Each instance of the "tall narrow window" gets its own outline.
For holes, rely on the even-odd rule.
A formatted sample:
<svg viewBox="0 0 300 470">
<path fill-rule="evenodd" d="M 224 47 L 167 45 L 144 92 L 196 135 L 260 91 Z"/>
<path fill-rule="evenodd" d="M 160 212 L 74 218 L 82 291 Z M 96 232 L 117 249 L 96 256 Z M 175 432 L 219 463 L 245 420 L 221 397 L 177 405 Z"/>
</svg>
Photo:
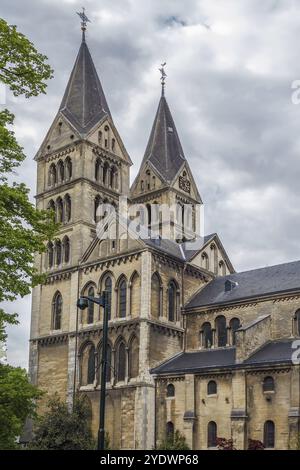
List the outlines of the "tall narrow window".
<svg viewBox="0 0 300 470">
<path fill-rule="evenodd" d="M 106 161 L 103 167 L 103 171 L 102 180 L 104 185 L 106 185 L 108 182 L 108 164 Z"/>
<path fill-rule="evenodd" d="M 102 143 L 102 131 L 98 131 L 98 144 L 101 145 Z"/>
<path fill-rule="evenodd" d="M 63 202 L 61 198 L 58 198 L 56 202 L 56 219 L 58 223 L 62 223 L 63 221 L 64 210 L 63 209 Z"/>
<path fill-rule="evenodd" d="M 128 371 L 129 378 L 134 378 L 138 377 L 139 373 L 139 343 L 137 337 L 135 337 L 131 340 L 129 350 L 129 366 L 128 364 L 129 373 Z"/>
<path fill-rule="evenodd" d="M 213 421 L 212 421 L 208 423 L 207 436 L 207 448 L 216 447 L 217 443 L 217 424 Z"/>
<path fill-rule="evenodd" d="M 117 380 L 119 381 L 123 381 L 125 380 L 126 372 L 126 352 L 125 345 L 122 341 L 119 345 L 118 349 L 117 360 Z"/>
<path fill-rule="evenodd" d="M 111 143 L 112 150 L 114 153 L 115 149 L 115 140 L 113 137 Z"/>
<path fill-rule="evenodd" d="M 104 288 L 107 293 L 107 299 L 108 305 L 107 303 L 108 318 L 110 321 L 111 317 L 111 308 L 112 290 L 112 281 L 110 276 L 109 276 L 105 279 Z"/>
<path fill-rule="evenodd" d="M 173 442 L 174 438 L 174 426 L 172 422 L 167 422 L 166 427 L 166 434 L 167 440 Z"/>
<path fill-rule="evenodd" d="M 60 330 L 61 328 L 62 314 L 62 297 L 60 293 L 61 292 L 57 292 L 54 297 L 53 299 L 52 306 L 52 329 L 55 330 Z"/>
<path fill-rule="evenodd" d="M 268 420 L 268 421 L 265 422 L 264 427 L 264 444 L 265 448 L 274 448 L 275 446 L 275 425 L 273 421 Z"/>
<path fill-rule="evenodd" d="M 203 267 L 207 270 L 209 270 L 209 260 L 208 256 L 206 252 L 203 252 L 201 256 L 203 261 Z"/>
<path fill-rule="evenodd" d="M 64 163 L 60 160 L 58 163 L 58 169 L 59 181 L 62 182 L 64 181 L 65 174 L 64 167 Z"/>
<path fill-rule="evenodd" d="M 171 281 L 169 285 L 168 292 L 168 317 L 169 321 L 176 321 L 176 313 L 177 301 L 176 303 L 177 290 L 174 281 Z"/>
<path fill-rule="evenodd" d="M 230 325 L 231 333 L 232 345 L 235 345 L 236 343 L 236 332 L 240 327 L 240 320 L 237 318 L 233 318 L 232 320 L 231 318 Z"/>
<path fill-rule="evenodd" d="M 49 268 L 53 267 L 54 261 L 54 250 L 53 243 L 51 242 L 49 242 L 48 247 L 48 266 Z"/>
<path fill-rule="evenodd" d="M 99 195 L 98 194 L 95 198 L 94 203 L 94 221 L 97 222 L 99 221 L 98 210 L 99 206 L 101 202 L 101 199 Z"/>
<path fill-rule="evenodd" d="M 67 157 L 65 161 L 65 176 L 67 180 L 70 180 L 72 177 L 72 162 L 70 157 Z"/>
<path fill-rule="evenodd" d="M 56 241 L 55 245 L 56 261 L 56 265 L 59 266 L 61 264 L 62 260 L 62 250 L 61 241 L 59 240 L 57 241 Z"/>
<path fill-rule="evenodd" d="M 64 212 L 65 216 L 65 222 L 70 222 L 71 218 L 71 199 L 69 195 L 67 194 L 64 198 L 64 204 L 65 208 Z"/>
<path fill-rule="evenodd" d="M 100 173 L 101 163 L 99 159 L 98 158 L 95 164 L 95 180 L 98 181 L 100 180 Z"/>
<path fill-rule="evenodd" d="M 205 322 L 202 327 L 203 343 L 204 348 L 211 348 L 213 343 L 212 332 L 211 324 L 209 322 Z"/>
<path fill-rule="evenodd" d="M 56 167 L 54 163 L 53 162 L 50 166 L 49 171 L 48 182 L 49 186 L 54 186 L 57 182 L 57 174 Z"/>
<path fill-rule="evenodd" d="M 88 361 L 87 380 L 87 384 L 93 384 L 95 379 L 95 350 L 94 346 L 91 346 L 89 350 Z"/>
<path fill-rule="evenodd" d="M 70 258 L 70 242 L 68 237 L 66 235 L 63 240 L 63 252 L 64 262 L 67 263 L 69 262 Z"/>
<path fill-rule="evenodd" d="M 153 317 L 157 319 L 159 318 L 161 311 L 160 313 L 161 307 L 161 284 L 159 275 L 155 272 L 152 276 L 151 281 L 151 312 Z"/>
<path fill-rule="evenodd" d="M 127 293 L 127 289 L 126 280 L 124 279 L 123 278 L 119 284 L 119 317 L 121 318 L 125 318 L 126 316 L 126 307 Z"/>
<path fill-rule="evenodd" d="M 94 303 L 91 301 L 88 302 L 88 307 L 87 322 L 88 324 L 92 324 L 94 321 Z M 94 297 L 95 295 L 94 288 L 91 286 L 88 290 L 88 296 L 90 297 Z"/>
<path fill-rule="evenodd" d="M 220 316 L 216 318 L 216 325 L 217 337 L 217 341 L 218 347 L 225 347 L 227 343 L 227 336 L 226 319 L 224 316 Z"/>
</svg>

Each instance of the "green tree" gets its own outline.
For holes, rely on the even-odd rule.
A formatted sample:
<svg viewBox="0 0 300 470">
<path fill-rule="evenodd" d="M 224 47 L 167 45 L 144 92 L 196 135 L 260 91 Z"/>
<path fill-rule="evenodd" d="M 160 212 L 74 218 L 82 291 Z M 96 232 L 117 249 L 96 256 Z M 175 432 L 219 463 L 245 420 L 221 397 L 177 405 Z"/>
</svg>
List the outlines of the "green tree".
<svg viewBox="0 0 300 470">
<path fill-rule="evenodd" d="M 156 448 L 159 450 L 189 450 L 189 447 L 186 441 L 185 437 L 180 431 L 176 430 L 174 434 L 174 436 L 169 436 Z"/>
<path fill-rule="evenodd" d="M 26 417 L 35 417 L 35 400 L 41 396 L 41 392 L 37 390 L 34 386 L 29 383 L 26 371 L 22 369 L 0 364 L 0 449 L 14 449 L 18 447 L 16 439 L 22 432 Z"/>
<path fill-rule="evenodd" d="M 43 281 L 44 277 L 39 275 L 34 266 L 34 253 L 42 253 L 45 249 L 45 242 L 53 238 L 57 228 L 51 212 L 37 210 L 29 199 L 29 190 L 23 183 L 19 184 L 13 181 L 13 171 L 26 159 L 23 149 L 18 143 L 12 128 L 15 116 L 5 109 L 0 111 L 0 302 L 15 300 L 19 295 L 24 296 L 30 292 L 31 287 Z M 47 80 L 52 77 L 52 68 L 46 63 L 47 58 L 36 50 L 34 46 L 24 35 L 17 31 L 16 26 L 8 25 L 6 21 L 0 18 L 0 82 L 9 88 L 15 96 L 23 95 L 28 98 L 45 92 Z M 17 324 L 17 314 L 9 314 L 0 308 L 0 342 L 6 339 L 5 324 Z"/>
<path fill-rule="evenodd" d="M 95 449 L 95 442 L 92 436 L 89 424 L 90 418 L 90 409 L 84 398 L 78 396 L 74 403 L 73 409 L 69 410 L 67 404 L 63 403 L 56 395 L 48 401 L 48 411 L 40 418 L 34 431 L 34 439 L 28 448 L 36 450 L 90 450 Z"/>
</svg>

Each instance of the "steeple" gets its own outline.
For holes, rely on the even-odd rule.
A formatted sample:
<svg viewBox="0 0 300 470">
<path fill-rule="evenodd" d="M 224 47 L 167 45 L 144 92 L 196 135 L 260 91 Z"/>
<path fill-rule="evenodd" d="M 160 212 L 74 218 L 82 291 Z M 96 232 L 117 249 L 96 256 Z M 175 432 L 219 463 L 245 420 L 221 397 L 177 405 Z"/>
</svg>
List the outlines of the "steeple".
<svg viewBox="0 0 300 470">
<path fill-rule="evenodd" d="M 166 99 L 164 95 L 164 87 L 162 87 L 162 95 L 160 99 L 158 108 L 150 136 L 143 160 L 142 165 L 148 161 L 156 170 L 167 183 L 171 183 L 175 177 L 185 161 L 185 157 L 175 125 Z"/>
<path fill-rule="evenodd" d="M 62 101 L 59 110 L 75 128 L 83 138 L 105 115 L 111 117 L 110 111 L 95 67 L 92 58 L 85 40 L 85 31 L 83 28 L 82 33 L 82 41 L 72 72 Z"/>
</svg>

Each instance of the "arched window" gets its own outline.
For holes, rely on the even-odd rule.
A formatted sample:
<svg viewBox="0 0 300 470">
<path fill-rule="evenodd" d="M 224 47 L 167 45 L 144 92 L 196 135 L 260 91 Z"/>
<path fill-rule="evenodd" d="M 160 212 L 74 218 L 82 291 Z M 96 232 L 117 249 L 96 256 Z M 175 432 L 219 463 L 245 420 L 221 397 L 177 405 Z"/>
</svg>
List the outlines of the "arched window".
<svg viewBox="0 0 300 470">
<path fill-rule="evenodd" d="M 172 441 L 173 443 L 174 437 L 174 426 L 172 422 L 167 422 L 166 427 L 166 434 L 167 440 Z"/>
<path fill-rule="evenodd" d="M 69 195 L 67 193 L 64 198 L 64 206 L 65 222 L 70 222 L 71 218 L 71 199 Z"/>
<path fill-rule="evenodd" d="M 230 324 L 231 334 L 232 345 L 235 345 L 236 343 L 236 332 L 240 327 L 240 321 L 238 318 L 234 318 L 230 320 Z"/>
<path fill-rule="evenodd" d="M 101 199 L 99 195 L 97 195 L 94 200 L 94 221 L 97 222 L 99 221 L 98 210 L 99 206 L 101 202 Z"/>
<path fill-rule="evenodd" d="M 110 175 L 110 186 L 112 189 L 116 189 L 117 185 L 117 170 L 114 166 L 111 168 Z"/>
<path fill-rule="evenodd" d="M 112 138 L 111 145 L 112 150 L 114 153 L 115 149 L 115 140 L 116 139 Z"/>
<path fill-rule="evenodd" d="M 47 249 L 48 257 L 48 266 L 49 268 L 53 267 L 54 261 L 54 250 L 53 243 L 49 241 Z"/>
<path fill-rule="evenodd" d="M 64 163 L 60 160 L 58 163 L 57 167 L 58 169 L 58 173 L 59 181 L 62 182 L 64 181 Z"/>
<path fill-rule="evenodd" d="M 299 336 L 300 336 L 300 310 L 297 310 L 295 314 L 295 327 L 296 335 Z"/>
<path fill-rule="evenodd" d="M 220 274 L 223 276 L 227 275 L 226 274 L 226 266 L 223 260 L 222 259 L 219 263 L 220 270 Z"/>
<path fill-rule="evenodd" d="M 202 326 L 203 341 L 202 343 L 205 349 L 206 348 L 211 348 L 212 346 L 213 339 L 212 336 L 212 330 L 211 325 L 209 322 L 205 322 Z"/>
<path fill-rule="evenodd" d="M 173 384 L 168 384 L 167 387 L 167 397 L 174 397 L 175 395 L 175 388 Z"/>
<path fill-rule="evenodd" d="M 177 291 L 176 284 L 172 280 L 169 284 L 168 291 L 168 320 L 171 321 L 176 321 L 177 319 Z"/>
<path fill-rule="evenodd" d="M 217 343 L 218 347 L 225 347 L 227 343 L 227 336 L 226 319 L 224 316 L 220 316 L 216 318 L 216 325 L 217 339 Z"/>
<path fill-rule="evenodd" d="M 132 276 L 130 282 L 130 313 L 133 318 L 139 317 L 140 313 L 140 307 L 141 291 L 141 287 L 140 276 L 139 275 L 136 271 Z"/>
<path fill-rule="evenodd" d="M 217 394 L 217 383 L 213 380 L 212 380 L 208 382 L 207 387 L 207 394 L 209 395 L 213 395 Z"/>
<path fill-rule="evenodd" d="M 151 189 L 150 185 L 150 181 L 151 175 L 150 170 L 147 170 L 146 173 L 147 190 L 150 190 Z"/>
<path fill-rule="evenodd" d="M 103 170 L 102 181 L 104 185 L 108 184 L 108 172 L 109 166 L 107 162 L 105 162 L 103 168 Z"/>
<path fill-rule="evenodd" d="M 217 425 L 214 421 L 210 421 L 208 424 L 207 433 L 207 448 L 216 447 L 217 443 Z"/>
<path fill-rule="evenodd" d="M 110 382 L 111 380 L 111 375 L 112 369 L 111 365 L 112 355 L 112 349 L 110 344 L 108 342 L 107 347 L 107 358 L 106 377 L 106 382 Z M 102 344 L 99 350 L 99 382 L 101 382 L 102 370 L 102 364 L 103 366 L 102 359 Z"/>
<path fill-rule="evenodd" d="M 147 210 L 147 226 L 150 228 L 152 221 L 151 206 L 151 204 L 147 204 L 146 206 Z"/>
<path fill-rule="evenodd" d="M 98 131 L 98 144 L 101 145 L 102 143 L 102 131 Z"/>
<path fill-rule="evenodd" d="M 139 373 L 139 343 L 137 337 L 135 337 L 131 340 L 129 350 L 129 378 L 134 378 L 138 377 Z"/>
<path fill-rule="evenodd" d="M 141 191 L 144 191 L 144 182 L 142 179 L 140 183 Z"/>
<path fill-rule="evenodd" d="M 70 157 L 67 157 L 65 161 L 65 176 L 67 180 L 70 180 L 72 177 L 72 162 Z"/>
<path fill-rule="evenodd" d="M 97 159 L 95 165 L 95 180 L 98 181 L 100 180 L 100 175 L 101 163 L 99 159 Z"/>
<path fill-rule="evenodd" d="M 87 380 L 87 384 L 93 384 L 95 379 L 95 350 L 94 346 L 91 346 L 89 350 L 88 361 Z"/>
<path fill-rule="evenodd" d="M 56 220 L 58 223 L 62 223 L 63 221 L 63 212 L 64 214 L 63 207 L 63 202 L 61 198 L 58 198 L 56 202 Z"/>
<path fill-rule="evenodd" d="M 203 252 L 201 256 L 203 261 L 203 267 L 207 270 L 209 270 L 209 260 L 208 256 L 206 252 Z"/>
<path fill-rule="evenodd" d="M 88 303 L 87 321 L 88 324 L 90 324 L 94 322 L 94 303 L 90 301 Z M 95 296 L 95 292 L 93 286 L 91 286 L 88 290 L 88 295 L 89 297 L 93 297 Z"/>
<path fill-rule="evenodd" d="M 63 240 L 63 252 L 64 262 L 67 263 L 69 262 L 70 258 L 70 242 L 68 237 L 66 235 Z"/>
<path fill-rule="evenodd" d="M 62 325 L 62 297 L 59 291 L 54 295 L 52 303 L 52 329 L 55 330 L 60 330 Z"/>
<path fill-rule="evenodd" d="M 274 380 L 272 376 L 268 376 L 264 378 L 263 383 L 263 392 L 268 392 L 275 391 L 275 385 Z"/>
<path fill-rule="evenodd" d="M 152 176 L 152 189 L 155 189 L 156 185 L 156 180 L 155 176 Z"/>
<path fill-rule="evenodd" d="M 117 381 L 123 381 L 125 380 L 126 372 L 126 350 L 124 342 L 120 342 L 117 353 Z"/>
<path fill-rule="evenodd" d="M 152 275 L 151 282 L 151 312 L 153 317 L 157 319 L 158 319 L 161 314 L 161 281 L 159 276 L 156 272 Z"/>
<path fill-rule="evenodd" d="M 119 283 L 118 295 L 119 309 L 119 316 L 120 318 L 124 318 L 126 317 L 126 313 L 127 293 L 127 289 L 126 280 L 123 278 Z"/>
<path fill-rule="evenodd" d="M 264 427 L 264 444 L 265 448 L 274 448 L 275 446 L 275 425 L 273 421 L 268 420 L 268 421 L 265 422 Z"/>
<path fill-rule="evenodd" d="M 47 209 L 53 211 L 55 215 L 55 204 L 53 200 L 50 200 L 47 206 Z"/>
<path fill-rule="evenodd" d="M 56 265 L 59 266 L 61 264 L 62 260 L 62 250 L 61 241 L 59 240 L 57 240 L 55 244 L 56 261 Z"/>
<path fill-rule="evenodd" d="M 49 186 L 54 186 L 57 182 L 57 174 L 56 167 L 54 163 L 53 163 L 50 165 L 48 177 L 48 182 Z"/>
<path fill-rule="evenodd" d="M 110 321 L 111 317 L 111 309 L 112 291 L 112 281 L 110 276 L 107 276 L 104 283 L 104 289 L 107 293 L 107 298 L 108 306 L 107 304 L 108 318 Z"/>
</svg>

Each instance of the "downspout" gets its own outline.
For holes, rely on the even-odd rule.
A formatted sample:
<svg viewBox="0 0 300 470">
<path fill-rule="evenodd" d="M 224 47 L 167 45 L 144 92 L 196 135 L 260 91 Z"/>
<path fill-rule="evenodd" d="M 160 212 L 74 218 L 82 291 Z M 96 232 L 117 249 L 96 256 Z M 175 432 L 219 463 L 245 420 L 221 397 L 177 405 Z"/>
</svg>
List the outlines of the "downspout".
<svg viewBox="0 0 300 470">
<path fill-rule="evenodd" d="M 74 406 L 76 391 L 76 380 L 77 372 L 78 344 L 78 334 L 79 314 L 79 310 L 77 306 L 76 311 L 76 321 L 75 340 L 75 353 L 74 370 L 74 374 L 73 393 L 73 408 L 74 410 Z M 77 299 L 79 298 L 80 278 L 80 269 L 78 266 L 78 273 L 77 292 Z"/>
</svg>

